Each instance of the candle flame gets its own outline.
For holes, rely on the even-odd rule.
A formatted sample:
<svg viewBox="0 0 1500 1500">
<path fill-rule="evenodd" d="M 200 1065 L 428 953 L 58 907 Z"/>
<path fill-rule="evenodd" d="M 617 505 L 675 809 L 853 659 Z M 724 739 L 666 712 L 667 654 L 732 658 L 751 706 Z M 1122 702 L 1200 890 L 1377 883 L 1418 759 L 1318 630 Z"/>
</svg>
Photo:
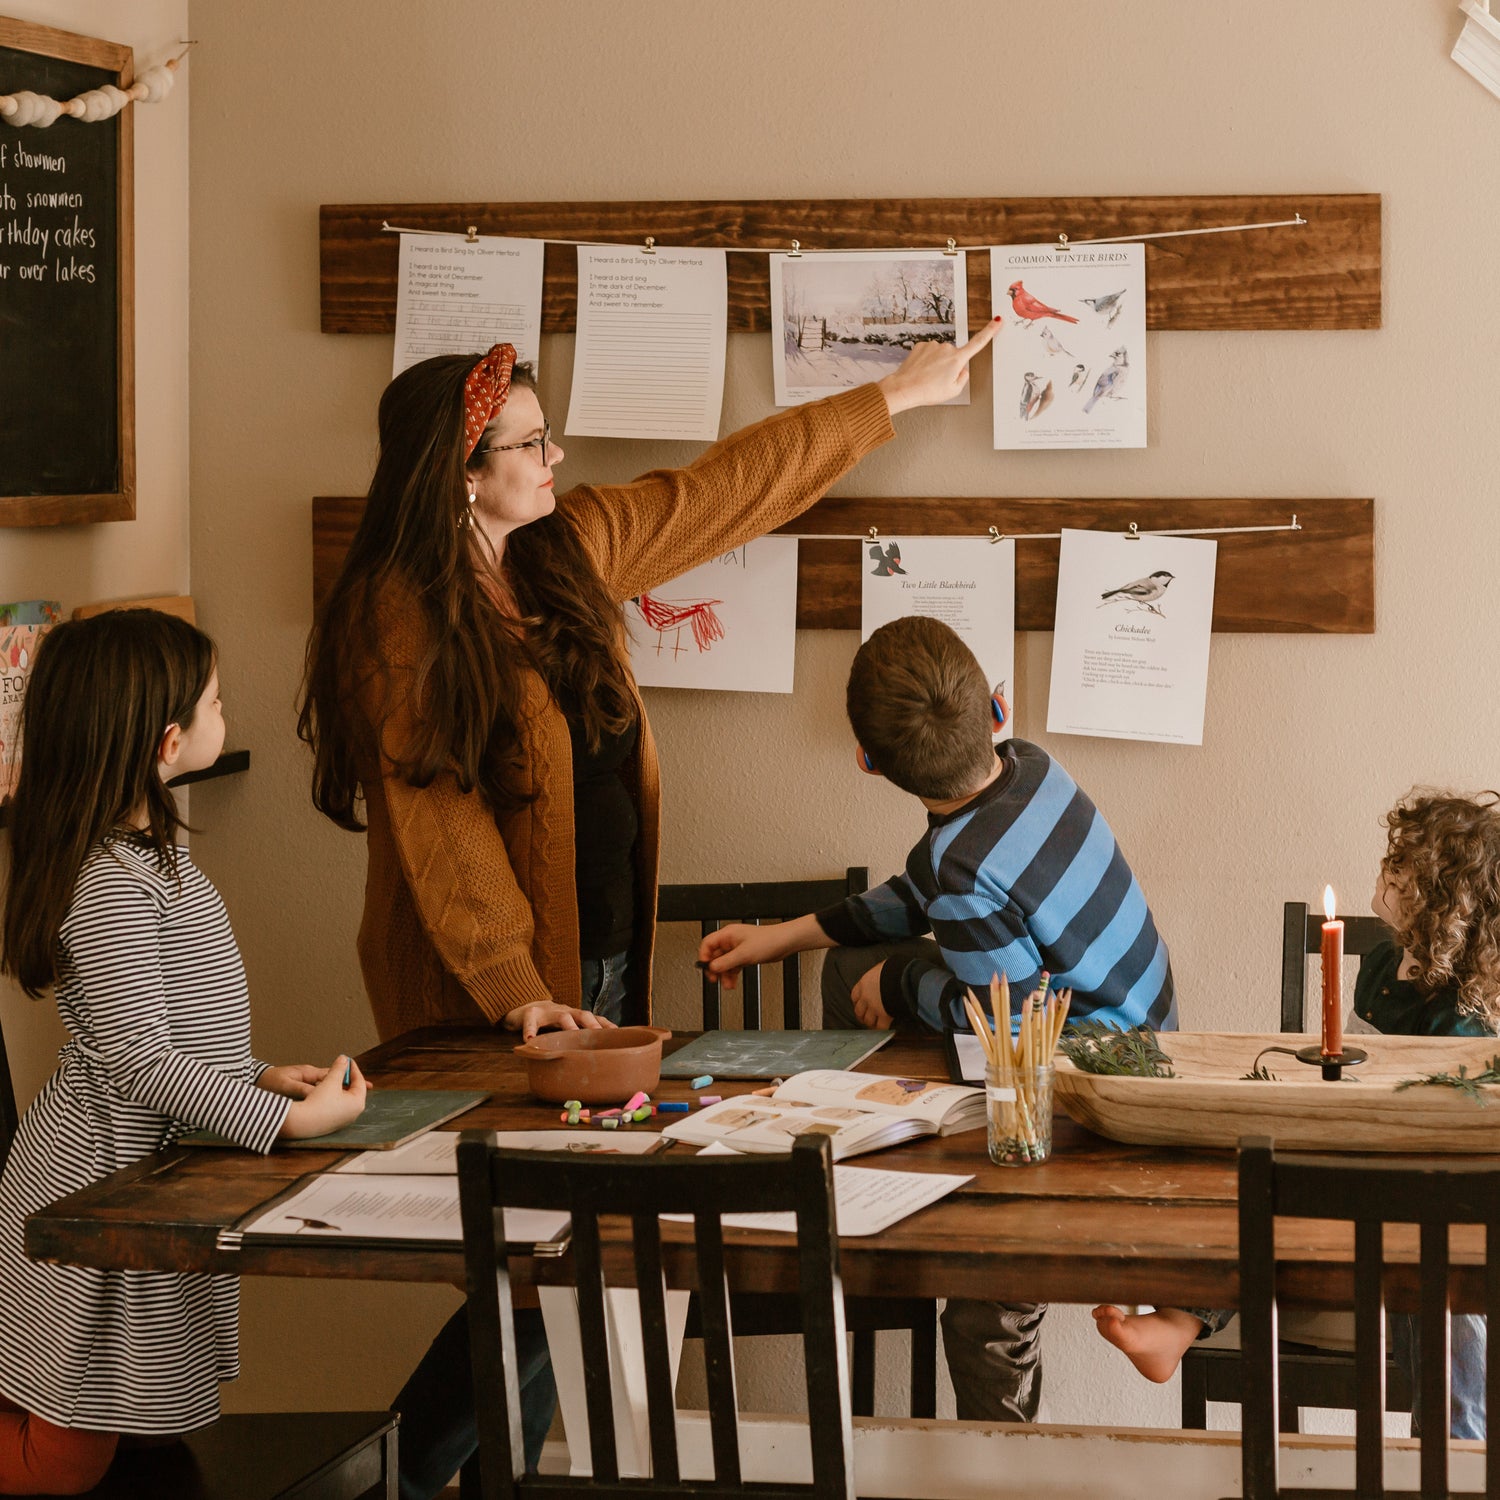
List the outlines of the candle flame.
<svg viewBox="0 0 1500 1500">
<path fill-rule="evenodd" d="M 1329 922 L 1335 919 L 1336 910 L 1334 894 L 1331 885 L 1325 885 L 1324 898 L 1324 909 L 1326 918 Z"/>
</svg>

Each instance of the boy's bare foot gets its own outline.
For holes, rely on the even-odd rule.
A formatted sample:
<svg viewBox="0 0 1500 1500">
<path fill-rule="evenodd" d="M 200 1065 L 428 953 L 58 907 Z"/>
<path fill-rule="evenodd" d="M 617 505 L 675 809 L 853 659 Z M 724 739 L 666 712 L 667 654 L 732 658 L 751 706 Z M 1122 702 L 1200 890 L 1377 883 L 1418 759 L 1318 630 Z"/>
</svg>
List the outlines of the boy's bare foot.
<svg viewBox="0 0 1500 1500">
<path fill-rule="evenodd" d="M 1096 1326 L 1102 1337 L 1126 1354 L 1139 1373 L 1155 1383 L 1165 1383 L 1175 1373 L 1186 1351 L 1196 1339 L 1204 1326 L 1200 1319 L 1181 1309 L 1161 1308 L 1149 1313 L 1129 1315 L 1115 1305 L 1101 1305 L 1093 1309 Z"/>
</svg>

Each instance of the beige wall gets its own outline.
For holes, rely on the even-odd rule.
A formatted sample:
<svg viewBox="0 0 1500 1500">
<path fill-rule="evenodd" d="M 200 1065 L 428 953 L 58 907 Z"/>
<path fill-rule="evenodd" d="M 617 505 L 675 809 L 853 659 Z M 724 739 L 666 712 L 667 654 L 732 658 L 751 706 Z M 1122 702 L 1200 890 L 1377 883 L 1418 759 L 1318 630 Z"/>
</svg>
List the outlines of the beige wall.
<svg viewBox="0 0 1500 1500">
<path fill-rule="evenodd" d="M 1492 785 L 1500 705 L 1491 687 L 1497 547 L 1489 480 L 1496 453 L 1490 251 L 1500 226 L 1493 190 L 1500 105 L 1446 59 L 1460 19 L 1450 0 L 1270 0 L 1238 6 L 1109 0 L 1085 7 L 965 0 L 934 8 L 891 0 L 494 4 L 487 0 L 194 3 L 192 234 L 193 583 L 205 625 L 221 638 L 231 741 L 254 749 L 252 775 L 201 791 L 199 855 L 225 892 L 251 975 L 259 1048 L 279 1058 L 321 1058 L 374 1040 L 353 953 L 363 871 L 361 844 L 313 817 L 291 713 L 309 612 L 309 496 L 361 491 L 372 466 L 374 404 L 389 372 L 390 340 L 319 334 L 317 205 L 337 201 L 1357 191 L 1385 194 L 1386 328 L 1374 333 L 1155 334 L 1150 351 L 1151 445 L 1145 452 L 997 455 L 990 449 L 988 362 L 979 361 L 972 407 L 904 416 L 899 439 L 845 484 L 849 493 L 1377 496 L 1379 633 L 1360 638 L 1218 637 L 1202 750 L 1045 736 L 1049 635 L 1025 638 L 1018 684 L 1019 728 L 1059 753 L 1115 824 L 1171 944 L 1187 1026 L 1273 1027 L 1280 903 L 1334 881 L 1348 910 L 1363 907 L 1381 847 L 1380 812 L 1413 781 Z M 896 792 L 854 774 L 840 704 L 852 634 L 802 635 L 792 698 L 652 694 L 664 765 L 666 878 L 760 878 L 899 864 L 922 819 Z M 310 1285 L 250 1289 L 245 1402 L 288 1394 L 317 1404 L 386 1399 L 452 1294 Z M 1056 1418 L 1165 1420 L 1174 1398 L 1121 1374 L 1071 1315 L 1050 1329 L 1049 1408 Z M 566 475 L 613 479 L 692 455 L 692 445 L 570 440 Z M 731 344 L 724 430 L 771 410 L 766 340 L 737 335 Z M 555 421 L 565 414 L 572 340 L 554 337 L 544 351 L 542 396 Z M 660 978 L 670 1001 L 690 988 L 679 948 Z M 165 455 L 143 439 L 143 474 Z"/>
<path fill-rule="evenodd" d="M 138 495 L 135 521 L 60 528 L 14 528 L 0 531 L 0 599 L 54 598 L 68 607 L 94 600 L 184 593 L 189 583 L 188 500 L 188 152 L 190 68 L 182 68 L 173 91 L 162 104 L 137 108 L 135 123 L 136 276 L 135 280 Z M 5 15 L 133 46 L 138 71 L 163 59 L 187 32 L 188 0 L 137 0 L 125 7 L 107 0 L 6 0 Z M 0 982 L 0 1015 L 18 1096 L 23 1105 L 49 1073 L 63 1034 L 52 1005 L 30 1002 L 8 983 Z"/>
</svg>

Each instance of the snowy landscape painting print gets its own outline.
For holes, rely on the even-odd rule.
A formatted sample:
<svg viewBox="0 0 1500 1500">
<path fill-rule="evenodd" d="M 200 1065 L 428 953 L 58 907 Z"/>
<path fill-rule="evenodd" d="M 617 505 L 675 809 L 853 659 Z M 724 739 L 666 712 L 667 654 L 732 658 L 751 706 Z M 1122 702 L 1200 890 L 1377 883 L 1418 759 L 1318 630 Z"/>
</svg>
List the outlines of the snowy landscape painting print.
<svg viewBox="0 0 1500 1500">
<path fill-rule="evenodd" d="M 967 280 L 965 254 L 914 250 L 811 253 L 770 256 L 770 287 L 775 405 L 792 406 L 880 379 L 894 370 L 918 341 L 955 342 L 960 328 L 967 339 Z M 948 404 L 969 404 L 968 389 Z"/>
<path fill-rule="evenodd" d="M 727 691 L 791 693 L 793 688 L 798 540 L 793 537 L 768 536 L 756 539 L 629 600 L 624 607 L 632 669 L 642 687 L 680 687 Z"/>
</svg>

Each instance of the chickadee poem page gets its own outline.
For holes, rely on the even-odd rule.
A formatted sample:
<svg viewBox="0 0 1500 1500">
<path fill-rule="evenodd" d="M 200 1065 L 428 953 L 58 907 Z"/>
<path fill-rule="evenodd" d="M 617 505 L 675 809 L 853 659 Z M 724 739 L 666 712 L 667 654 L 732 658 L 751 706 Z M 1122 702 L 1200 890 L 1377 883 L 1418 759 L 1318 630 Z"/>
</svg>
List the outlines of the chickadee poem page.
<svg viewBox="0 0 1500 1500">
<path fill-rule="evenodd" d="M 1215 541 L 1143 534 L 1136 540 L 1118 533 L 1066 530 L 1062 533 L 1047 731 L 1051 732 L 1197 745 L 1202 743 L 1211 635 L 1216 558 Z"/>
<path fill-rule="evenodd" d="M 1138 243 L 1064 249 L 1047 245 L 992 247 L 991 252 L 992 308 L 1005 322 L 994 344 L 994 448 L 999 449 L 1145 448 L 1146 444 L 1145 249 Z"/>
</svg>

